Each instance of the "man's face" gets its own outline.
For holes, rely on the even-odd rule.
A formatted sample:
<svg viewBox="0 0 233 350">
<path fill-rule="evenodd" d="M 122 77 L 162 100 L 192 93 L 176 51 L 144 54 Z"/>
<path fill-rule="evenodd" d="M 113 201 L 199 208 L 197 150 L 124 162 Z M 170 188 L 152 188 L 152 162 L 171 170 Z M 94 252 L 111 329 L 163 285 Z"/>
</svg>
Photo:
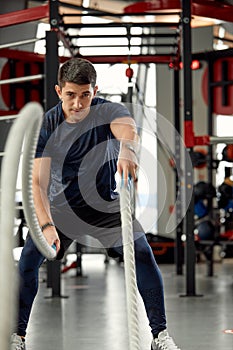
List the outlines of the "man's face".
<svg viewBox="0 0 233 350">
<path fill-rule="evenodd" d="M 93 97 L 96 95 L 98 89 L 97 85 L 94 89 L 91 84 L 79 85 L 70 82 L 66 82 L 62 90 L 57 84 L 55 88 L 57 93 L 59 97 L 62 101 L 62 107 L 65 117 L 67 121 L 73 123 L 78 122 L 84 119 L 88 115 Z"/>
</svg>

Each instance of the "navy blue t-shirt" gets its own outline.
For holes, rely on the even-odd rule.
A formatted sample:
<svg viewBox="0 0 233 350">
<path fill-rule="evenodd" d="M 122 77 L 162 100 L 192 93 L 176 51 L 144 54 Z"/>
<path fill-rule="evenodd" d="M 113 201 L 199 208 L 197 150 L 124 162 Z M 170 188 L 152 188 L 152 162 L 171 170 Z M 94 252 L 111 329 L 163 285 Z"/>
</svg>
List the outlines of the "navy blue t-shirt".
<svg viewBox="0 0 233 350">
<path fill-rule="evenodd" d="M 113 103 L 101 98 L 95 97 L 92 102 L 90 111 L 86 118 L 77 123 L 69 123 L 65 120 L 61 102 L 45 114 L 39 138 L 35 158 L 47 157 L 51 157 L 51 174 L 49 190 L 49 197 L 52 207 L 63 208 L 68 204 L 73 209 L 85 206 L 95 206 L 104 201 L 113 201 L 116 197 L 115 190 L 116 188 L 115 175 L 117 168 L 117 159 L 119 151 L 119 141 L 116 140 L 110 129 L 110 124 L 114 119 L 131 115 L 128 110 L 123 104 Z"/>
</svg>

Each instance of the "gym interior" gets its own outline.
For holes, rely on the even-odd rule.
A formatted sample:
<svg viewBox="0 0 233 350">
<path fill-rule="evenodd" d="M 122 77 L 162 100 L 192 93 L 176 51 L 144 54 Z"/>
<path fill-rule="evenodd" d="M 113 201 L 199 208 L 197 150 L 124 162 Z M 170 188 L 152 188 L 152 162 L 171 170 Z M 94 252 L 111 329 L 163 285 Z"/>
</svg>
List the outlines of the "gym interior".
<svg viewBox="0 0 233 350">
<path fill-rule="evenodd" d="M 22 202 L 22 178 L 27 164 L 21 162 L 22 146 L 15 142 L 20 133 L 14 127 L 18 119 L 33 118 L 33 107 L 30 111 L 30 102 L 36 102 L 36 113 L 41 114 L 59 102 L 53 86 L 57 83 L 57 68 L 70 57 L 81 57 L 90 60 L 96 68 L 98 79 L 98 96 L 129 106 L 137 123 L 140 141 L 138 184 L 132 195 L 132 209 L 145 230 L 147 238 L 163 276 L 168 329 L 181 350 L 194 350 L 208 348 L 212 350 L 233 350 L 233 113 L 233 0 L 166 0 L 137 1 L 115 0 L 12 0 L 1 1 L 0 14 L 0 148 L 1 207 L 0 216 L 0 350 L 9 350 L 9 338 L 18 306 L 12 301 L 17 293 L 18 283 L 16 272 L 19 259 L 30 226 Z M 85 242 L 74 242 L 61 262 L 47 259 L 41 266 L 39 292 L 32 311 L 26 344 L 26 350 L 95 350 L 131 350 L 127 301 L 126 262 L 122 259 L 109 257 L 105 248 L 86 238 Z M 148 321 L 138 293 L 136 307 L 139 347 L 134 349 L 150 350 L 151 336 Z M 34 132 L 26 121 L 20 131 Z M 5 158 L 19 158 L 7 168 Z"/>
</svg>

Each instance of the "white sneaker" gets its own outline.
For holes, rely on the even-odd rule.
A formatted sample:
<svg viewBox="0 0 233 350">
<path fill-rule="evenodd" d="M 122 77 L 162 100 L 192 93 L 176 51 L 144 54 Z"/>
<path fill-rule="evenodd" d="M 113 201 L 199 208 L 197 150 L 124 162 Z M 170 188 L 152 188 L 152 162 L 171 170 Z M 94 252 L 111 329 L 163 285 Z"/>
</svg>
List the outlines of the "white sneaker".
<svg viewBox="0 0 233 350">
<path fill-rule="evenodd" d="M 177 347 L 173 340 L 169 335 L 167 330 L 165 330 L 159 333 L 158 338 L 153 339 L 151 346 L 151 350 L 179 350 L 181 349 Z"/>
<path fill-rule="evenodd" d="M 20 336 L 15 333 L 11 336 L 11 345 L 10 350 L 23 350 L 27 349 L 25 347 L 25 341 L 23 341 L 23 340 Z"/>
</svg>

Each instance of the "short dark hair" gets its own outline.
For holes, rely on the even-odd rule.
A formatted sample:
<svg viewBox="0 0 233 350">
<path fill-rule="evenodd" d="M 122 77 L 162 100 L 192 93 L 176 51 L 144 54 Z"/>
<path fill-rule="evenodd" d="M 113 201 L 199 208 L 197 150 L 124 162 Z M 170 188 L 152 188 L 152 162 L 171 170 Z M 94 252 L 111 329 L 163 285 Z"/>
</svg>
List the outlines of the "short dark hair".
<svg viewBox="0 0 233 350">
<path fill-rule="evenodd" d="M 68 82 L 74 83 L 80 85 L 90 84 L 94 88 L 96 85 L 97 74 L 95 69 L 91 62 L 85 59 L 79 58 L 73 58 L 68 60 L 59 68 L 58 75 L 58 83 L 60 87 L 60 88 L 64 87 L 65 83 Z"/>
</svg>

